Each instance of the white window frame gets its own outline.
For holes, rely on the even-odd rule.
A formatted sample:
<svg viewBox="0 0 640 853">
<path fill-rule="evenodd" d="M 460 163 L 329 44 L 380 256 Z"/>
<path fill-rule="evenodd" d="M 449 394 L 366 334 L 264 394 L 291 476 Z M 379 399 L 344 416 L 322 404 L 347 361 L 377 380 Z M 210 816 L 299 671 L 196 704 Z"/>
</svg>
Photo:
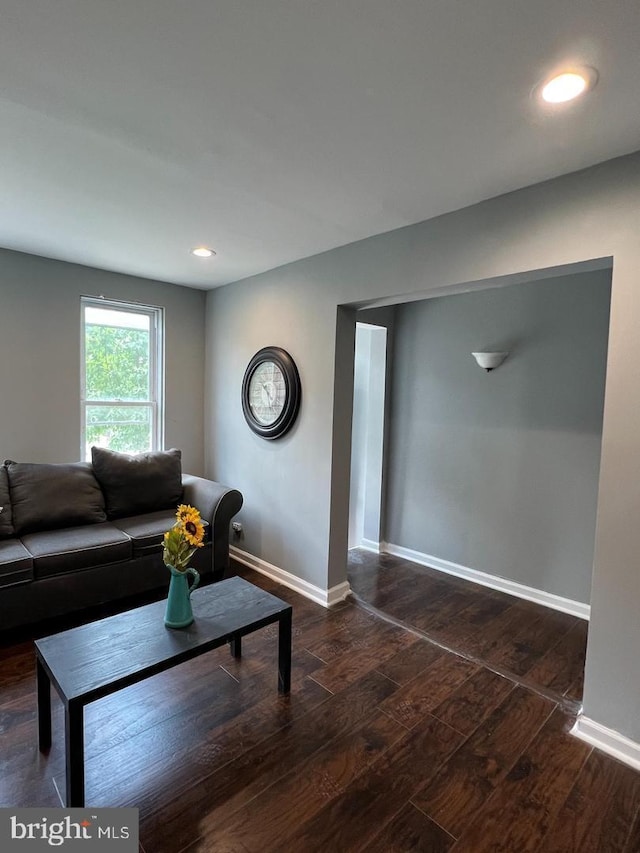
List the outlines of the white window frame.
<svg viewBox="0 0 640 853">
<path fill-rule="evenodd" d="M 148 406 L 151 412 L 151 450 L 156 451 L 164 447 L 164 308 L 156 306 L 152 306 L 97 297 L 81 296 L 81 382 L 80 387 L 81 395 L 81 441 L 80 458 L 86 461 L 86 406 L 117 406 L 122 408 Z M 98 401 L 86 399 L 86 342 L 85 319 L 87 306 L 143 315 L 149 317 L 150 389 L 150 399 L 146 401 L 128 401 L 118 400 Z"/>
</svg>

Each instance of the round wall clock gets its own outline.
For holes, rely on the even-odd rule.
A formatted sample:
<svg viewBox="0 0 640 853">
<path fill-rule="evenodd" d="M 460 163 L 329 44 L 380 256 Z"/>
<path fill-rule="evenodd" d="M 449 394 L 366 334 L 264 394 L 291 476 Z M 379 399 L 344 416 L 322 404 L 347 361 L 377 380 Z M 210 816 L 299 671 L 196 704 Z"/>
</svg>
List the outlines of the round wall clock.
<svg viewBox="0 0 640 853">
<path fill-rule="evenodd" d="M 293 425 L 298 414 L 301 398 L 301 386 L 298 372 L 292 357 L 282 348 L 270 346 L 260 350 L 252 357 L 245 371 L 242 387 L 242 408 L 247 423 L 255 433 L 267 439 L 277 439 L 284 435 Z"/>
</svg>

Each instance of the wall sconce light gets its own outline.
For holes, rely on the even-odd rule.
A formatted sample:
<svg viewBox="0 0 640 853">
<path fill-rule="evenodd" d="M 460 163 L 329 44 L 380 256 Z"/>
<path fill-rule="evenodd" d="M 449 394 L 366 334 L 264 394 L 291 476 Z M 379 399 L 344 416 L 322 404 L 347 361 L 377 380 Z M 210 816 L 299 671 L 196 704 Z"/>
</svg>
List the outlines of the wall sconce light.
<svg viewBox="0 0 640 853">
<path fill-rule="evenodd" d="M 473 352 L 472 354 L 479 366 L 483 368 L 488 372 L 499 366 L 506 358 L 509 354 L 509 352 Z"/>
</svg>

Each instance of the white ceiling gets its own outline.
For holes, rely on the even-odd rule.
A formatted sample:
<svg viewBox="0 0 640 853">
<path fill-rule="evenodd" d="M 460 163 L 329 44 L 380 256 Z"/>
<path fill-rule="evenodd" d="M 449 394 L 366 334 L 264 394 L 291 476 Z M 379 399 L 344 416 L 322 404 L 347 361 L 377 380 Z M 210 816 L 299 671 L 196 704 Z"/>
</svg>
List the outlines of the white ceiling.
<svg viewBox="0 0 640 853">
<path fill-rule="evenodd" d="M 202 288 L 218 286 L 346 243 L 415 222 L 640 148 L 640 0 L 111 0 L 3 0 L 0 9 L 0 160 L 1 174 L 0 246 Z M 531 95 L 532 86 L 551 72 L 575 63 L 593 65 L 601 75 L 596 89 L 581 102 L 543 110 Z M 189 248 L 202 242 L 217 249 L 217 258 L 205 262 L 189 255 Z"/>
</svg>

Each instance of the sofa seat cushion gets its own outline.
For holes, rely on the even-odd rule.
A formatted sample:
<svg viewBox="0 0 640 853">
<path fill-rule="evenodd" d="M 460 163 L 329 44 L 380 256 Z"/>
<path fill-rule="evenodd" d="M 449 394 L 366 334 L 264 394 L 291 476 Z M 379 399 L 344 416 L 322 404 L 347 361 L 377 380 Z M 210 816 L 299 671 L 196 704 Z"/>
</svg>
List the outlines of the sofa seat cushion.
<svg viewBox="0 0 640 853">
<path fill-rule="evenodd" d="M 173 508 L 174 512 L 182 497 L 181 451 L 176 449 L 160 452 L 151 452 L 134 455 L 122 453 L 99 447 L 91 447 L 93 471 L 104 493 L 107 511 L 109 519 L 124 518 L 158 510 Z"/>
<path fill-rule="evenodd" d="M 162 548 L 163 536 L 165 532 L 171 528 L 176 521 L 175 510 L 165 509 L 154 512 L 122 518 L 113 521 L 112 524 L 120 529 L 131 539 L 133 548 L 133 556 L 137 557 L 149 553 L 160 552 Z"/>
<path fill-rule="evenodd" d="M 0 539 L 11 538 L 14 536 L 14 530 L 12 522 L 12 513 L 10 500 L 9 483 L 6 466 L 2 465 L 0 468 Z"/>
<path fill-rule="evenodd" d="M 33 560 L 31 555 L 19 540 L 14 539 L 0 541 L 0 588 L 19 583 L 24 583 L 33 580 L 34 572 Z"/>
<path fill-rule="evenodd" d="M 132 545 L 128 536 L 108 522 L 30 534 L 22 538 L 23 544 L 33 557 L 35 578 L 38 579 L 127 560 L 132 557 Z"/>
<path fill-rule="evenodd" d="M 13 525 L 16 535 L 21 537 L 32 532 L 105 522 L 107 518 L 105 510 L 104 496 L 89 464 L 84 462 L 74 463 L 21 463 L 6 461 L 5 465 L 8 473 Z"/>
<path fill-rule="evenodd" d="M 161 551 L 164 533 L 172 527 L 176 521 L 175 510 L 161 510 L 159 511 L 115 520 L 111 523 L 116 526 L 131 538 L 133 545 L 133 553 L 134 557 Z M 209 537 L 209 524 L 203 519 L 203 525 L 205 529 L 205 543 Z"/>
</svg>

